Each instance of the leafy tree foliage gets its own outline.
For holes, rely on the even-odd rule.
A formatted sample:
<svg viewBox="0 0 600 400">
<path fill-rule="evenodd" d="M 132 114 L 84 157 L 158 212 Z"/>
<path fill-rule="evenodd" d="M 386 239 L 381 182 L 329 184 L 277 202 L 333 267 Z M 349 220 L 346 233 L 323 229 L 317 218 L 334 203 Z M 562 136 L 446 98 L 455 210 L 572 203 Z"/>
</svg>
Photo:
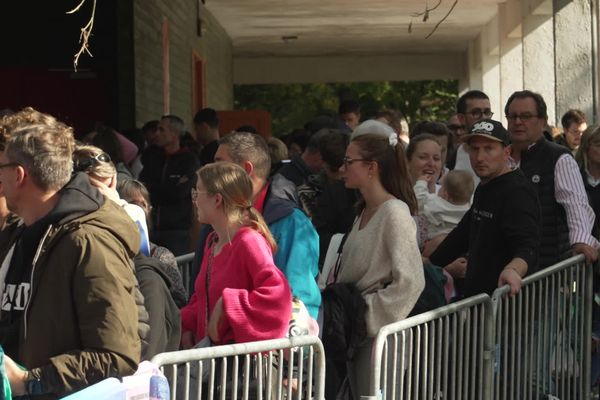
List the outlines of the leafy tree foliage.
<svg viewBox="0 0 600 400">
<path fill-rule="evenodd" d="M 458 92 L 458 82 L 451 80 L 435 80 L 433 81 L 371 82 L 312 84 L 245 85 L 235 85 L 234 92 L 236 109 L 263 109 L 271 112 L 273 131 L 276 136 L 285 134 L 296 128 L 303 127 L 307 121 L 320 114 L 336 114 L 340 99 L 356 99 L 361 105 L 363 119 L 371 118 L 377 111 L 386 108 L 397 109 L 404 113 L 410 124 L 422 120 L 434 120 L 445 121 L 454 113 Z"/>
</svg>

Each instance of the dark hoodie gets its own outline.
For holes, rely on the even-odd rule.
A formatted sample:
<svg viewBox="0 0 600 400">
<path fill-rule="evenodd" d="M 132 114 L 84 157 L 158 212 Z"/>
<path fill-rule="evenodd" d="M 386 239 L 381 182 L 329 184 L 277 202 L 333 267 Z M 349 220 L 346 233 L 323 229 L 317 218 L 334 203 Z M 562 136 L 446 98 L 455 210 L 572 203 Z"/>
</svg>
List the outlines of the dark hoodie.
<svg viewBox="0 0 600 400">
<path fill-rule="evenodd" d="M 78 174 L 61 190 L 59 202 L 50 213 L 29 227 L 22 227 L 7 276 L 7 283 L 17 288 L 23 284 L 24 300 L 12 298 L 11 306 L 18 304 L 25 307 L 11 307 L 7 317 L 18 326 L 16 338 L 12 337 L 17 346 L 15 359 L 30 370 L 31 376 L 38 378 L 49 397 L 63 396 L 111 376 L 128 375 L 134 371 L 140 356 L 140 340 L 138 332 L 138 314 L 135 301 L 136 285 L 131 260 L 138 248 L 140 238 L 135 224 L 120 206 L 104 198 L 90 183 L 86 174 Z M 7 254 L 14 242 L 0 235 L 0 260 L 7 259 Z"/>
<path fill-rule="evenodd" d="M 157 259 L 139 253 L 134 260 L 137 280 L 144 298 L 144 304 L 149 316 L 150 331 L 147 337 L 148 346 L 142 351 L 142 360 L 150 360 L 154 355 L 164 352 L 178 350 L 181 337 L 180 313 L 172 294 L 173 284 L 166 271 L 167 267 Z"/>
</svg>

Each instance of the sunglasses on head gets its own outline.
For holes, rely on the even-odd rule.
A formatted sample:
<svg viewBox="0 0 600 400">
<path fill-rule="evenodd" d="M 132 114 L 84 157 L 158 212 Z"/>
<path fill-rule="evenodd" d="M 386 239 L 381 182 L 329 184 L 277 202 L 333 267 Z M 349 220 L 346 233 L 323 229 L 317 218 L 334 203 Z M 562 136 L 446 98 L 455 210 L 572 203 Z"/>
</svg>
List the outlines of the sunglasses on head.
<svg viewBox="0 0 600 400">
<path fill-rule="evenodd" d="M 74 161 L 74 172 L 84 172 L 90 168 L 101 163 L 102 162 L 106 163 L 111 161 L 110 156 L 106 153 L 102 153 L 95 156 L 91 156 L 86 158 L 80 159 Z"/>
</svg>

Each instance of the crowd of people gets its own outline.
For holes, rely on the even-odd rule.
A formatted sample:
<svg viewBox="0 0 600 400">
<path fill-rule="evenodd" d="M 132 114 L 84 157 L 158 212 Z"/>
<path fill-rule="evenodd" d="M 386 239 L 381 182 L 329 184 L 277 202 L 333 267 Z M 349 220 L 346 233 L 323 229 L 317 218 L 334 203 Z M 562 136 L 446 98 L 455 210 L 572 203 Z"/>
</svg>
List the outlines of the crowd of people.
<svg viewBox="0 0 600 400">
<path fill-rule="evenodd" d="M 217 111 L 207 108 L 196 113 L 192 132 L 186 132 L 183 119 L 171 114 L 145 124 L 141 130 L 121 133 L 100 123 L 78 142 L 72 129 L 55 118 L 30 108 L 5 113 L 0 122 L 0 287 L 3 293 L 0 311 L 0 341 L 5 353 L 5 368 L 14 394 L 57 398 L 109 377 L 131 375 L 140 361 L 165 351 L 291 336 L 292 305 L 302 308 L 311 332 L 321 335 L 328 356 L 327 399 L 347 392 L 355 399 L 367 393 L 372 340 L 381 327 L 427 309 L 509 284 L 512 295 L 519 292 L 523 277 L 575 254 L 583 254 L 589 264 L 597 261 L 600 199 L 600 127 L 588 125 L 582 112 L 570 109 L 562 119 L 563 133 L 553 136 L 543 97 L 528 90 L 515 92 L 505 104 L 506 127 L 493 118 L 489 96 L 475 89 L 460 96 L 454 116 L 445 122 L 423 121 L 409 125 L 399 111 L 386 109 L 363 121 L 358 101 L 341 101 L 338 116 L 320 116 L 285 137 L 264 139 L 251 125 L 221 136 Z M 174 256 L 193 252 L 193 292 L 188 294 Z M 600 363 L 595 353 L 593 380 L 597 382 Z M 594 309 L 594 334 L 600 334 L 598 312 Z M 320 289 L 317 280 L 327 283 Z"/>
</svg>

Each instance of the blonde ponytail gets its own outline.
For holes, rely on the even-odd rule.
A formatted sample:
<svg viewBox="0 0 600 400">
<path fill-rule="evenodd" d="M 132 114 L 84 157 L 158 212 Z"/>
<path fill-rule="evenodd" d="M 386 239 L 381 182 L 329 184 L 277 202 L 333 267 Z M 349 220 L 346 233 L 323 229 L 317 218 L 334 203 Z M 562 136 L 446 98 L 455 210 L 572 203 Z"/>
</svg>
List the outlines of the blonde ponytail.
<svg viewBox="0 0 600 400">
<path fill-rule="evenodd" d="M 247 210 L 247 221 L 245 221 L 244 225 L 248 226 L 262 234 L 268 242 L 272 249 L 273 253 L 275 253 L 277 249 L 277 245 L 264 219 L 260 213 L 253 207 L 248 207 Z"/>
<path fill-rule="evenodd" d="M 255 230 L 264 236 L 275 253 L 276 249 L 276 243 L 261 214 L 251 205 L 253 192 L 250 177 L 244 169 L 236 164 L 227 162 L 219 162 L 203 166 L 197 173 L 198 178 L 202 183 L 207 193 L 212 195 L 219 194 L 223 197 L 223 209 L 228 219 L 232 222 L 238 222 Z"/>
</svg>

